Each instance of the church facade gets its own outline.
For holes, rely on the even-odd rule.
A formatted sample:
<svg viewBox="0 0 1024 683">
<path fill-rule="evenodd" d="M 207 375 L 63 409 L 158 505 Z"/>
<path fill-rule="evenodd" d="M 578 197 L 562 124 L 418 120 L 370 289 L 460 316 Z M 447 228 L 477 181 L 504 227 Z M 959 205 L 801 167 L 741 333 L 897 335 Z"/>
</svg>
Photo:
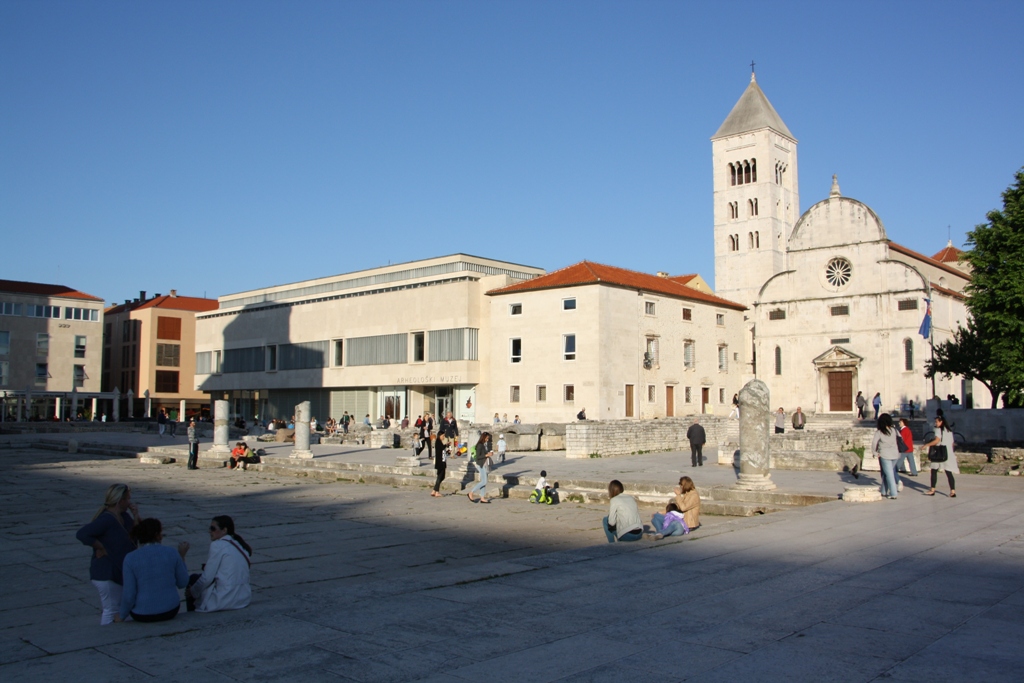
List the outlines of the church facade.
<svg viewBox="0 0 1024 683">
<path fill-rule="evenodd" d="M 749 374 L 768 383 L 774 403 L 790 412 L 798 406 L 817 413 L 854 413 L 858 391 L 870 400 L 879 393 L 884 411 L 905 411 L 911 402 L 918 406 L 933 395 L 956 394 L 966 406 L 972 404 L 974 389 L 970 381 L 924 378 L 924 365 L 932 346 L 952 337 L 952 331 L 968 321 L 963 292 L 970 276 L 957 262 L 952 244 L 931 258 L 891 241 L 880 217 L 865 203 L 843 196 L 835 176 L 829 195 L 799 215 L 799 189 L 797 173 L 797 141 L 751 75 L 750 84 L 713 138 L 716 294 L 749 307 L 744 322 L 750 357 Z M 931 328 L 926 338 L 919 333 L 930 302 Z"/>
</svg>

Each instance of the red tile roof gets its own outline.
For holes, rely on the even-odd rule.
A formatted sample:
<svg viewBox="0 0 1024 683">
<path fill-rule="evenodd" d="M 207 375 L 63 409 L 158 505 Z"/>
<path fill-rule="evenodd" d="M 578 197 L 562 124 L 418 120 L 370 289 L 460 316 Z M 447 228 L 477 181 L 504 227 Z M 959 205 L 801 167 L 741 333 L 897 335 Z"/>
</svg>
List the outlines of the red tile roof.
<svg viewBox="0 0 1024 683">
<path fill-rule="evenodd" d="M 960 277 L 966 280 L 970 280 L 970 275 L 962 271 L 947 264 L 898 244 L 890 240 L 889 245 L 890 249 L 933 266 L 949 273 Z"/>
<path fill-rule="evenodd" d="M 662 294 L 688 300 L 698 301 L 736 310 L 746 310 L 745 306 L 689 287 L 673 278 L 668 278 L 587 261 L 578 263 L 542 276 L 505 287 L 489 291 L 488 295 L 500 295 L 539 290 L 595 284 L 601 284 Z M 694 276 L 678 276 L 691 278 Z"/>
<path fill-rule="evenodd" d="M 674 276 L 670 276 L 668 279 L 681 284 L 686 285 L 695 278 L 697 277 L 697 274 L 686 274 L 684 275 Z"/>
<path fill-rule="evenodd" d="M 945 247 L 931 258 L 944 263 L 957 263 L 959 260 L 959 255 L 963 253 L 963 251 L 953 246 L 951 242 Z"/>
<path fill-rule="evenodd" d="M 118 314 L 126 311 L 153 308 L 159 308 L 197 312 L 204 312 L 218 309 L 218 301 L 214 299 L 201 298 L 197 297 L 161 295 L 144 301 L 133 301 L 108 308 L 105 312 L 106 315 Z"/>
<path fill-rule="evenodd" d="M 55 297 L 69 298 L 103 302 L 102 299 L 62 285 L 57 285 L 7 280 L 0 280 L 0 291 L 6 292 Z"/>
</svg>

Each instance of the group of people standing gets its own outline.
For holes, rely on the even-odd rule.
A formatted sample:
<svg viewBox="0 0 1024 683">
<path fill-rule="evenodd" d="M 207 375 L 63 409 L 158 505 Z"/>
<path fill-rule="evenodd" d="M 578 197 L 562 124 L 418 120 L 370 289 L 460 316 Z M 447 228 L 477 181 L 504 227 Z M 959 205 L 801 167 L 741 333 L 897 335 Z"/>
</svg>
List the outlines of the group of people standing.
<svg viewBox="0 0 1024 683">
<path fill-rule="evenodd" d="M 900 417 L 898 428 L 889 413 L 882 413 L 878 418 L 871 444 L 871 453 L 878 457 L 882 476 L 881 488 L 883 497 L 896 501 L 899 492 L 903 490 L 903 484 L 899 477 L 901 464 L 907 462 L 910 477 L 918 474 L 914 443 L 908 419 Z M 930 472 L 930 487 L 924 495 L 935 496 L 938 472 L 945 472 L 950 491 L 949 498 L 956 498 L 954 474 L 959 472 L 954 446 L 953 433 L 948 426 L 943 415 L 937 415 L 934 422 L 935 432 L 932 439 L 922 445 L 928 452 Z"/>
<path fill-rule="evenodd" d="M 189 575 L 184 560 L 191 545 L 183 540 L 176 549 L 163 545 L 163 527 L 159 519 L 142 517 L 127 484 L 114 484 L 108 488 L 103 505 L 90 522 L 77 531 L 76 538 L 91 549 L 90 579 L 99 594 L 101 605 L 101 626 L 124 621 L 153 622 L 173 619 L 180 609 L 179 589 L 185 589 L 186 606 L 189 611 L 208 612 L 245 608 L 251 600 L 250 572 L 252 549 L 236 532 L 233 519 L 225 515 L 214 517 L 209 525 L 210 551 L 202 572 Z"/>
</svg>

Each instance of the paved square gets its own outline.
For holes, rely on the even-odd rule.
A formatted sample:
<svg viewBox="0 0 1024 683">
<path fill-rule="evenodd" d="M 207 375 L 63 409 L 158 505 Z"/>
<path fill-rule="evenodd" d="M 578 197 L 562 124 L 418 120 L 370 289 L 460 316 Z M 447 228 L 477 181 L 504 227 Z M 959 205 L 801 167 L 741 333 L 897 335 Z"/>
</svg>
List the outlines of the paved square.
<svg viewBox="0 0 1024 683">
<path fill-rule="evenodd" d="M 461 495 L 432 500 L 423 489 L 313 481 L 269 474 L 137 464 L 134 460 L 26 449 L 3 449 L 0 539 L 0 680 L 80 680 L 253 681 L 450 681 L 872 681 L 1020 681 L 1024 632 L 1024 482 L 1008 477 L 960 476 L 957 499 L 923 497 L 909 486 L 899 500 L 859 505 L 837 502 L 752 518 L 705 517 L 703 527 L 683 541 L 609 546 L 601 542 L 601 507 L 568 503 L 552 508 L 509 499 L 473 506 Z M 94 513 L 109 483 L 131 483 L 143 515 L 162 519 L 168 544 L 190 540 L 189 569 L 195 572 L 206 557 L 206 523 L 214 514 L 231 514 L 254 549 L 254 603 L 244 611 L 180 615 L 170 623 L 99 626 L 98 598 L 88 580 L 88 551 L 73 535 Z"/>
</svg>

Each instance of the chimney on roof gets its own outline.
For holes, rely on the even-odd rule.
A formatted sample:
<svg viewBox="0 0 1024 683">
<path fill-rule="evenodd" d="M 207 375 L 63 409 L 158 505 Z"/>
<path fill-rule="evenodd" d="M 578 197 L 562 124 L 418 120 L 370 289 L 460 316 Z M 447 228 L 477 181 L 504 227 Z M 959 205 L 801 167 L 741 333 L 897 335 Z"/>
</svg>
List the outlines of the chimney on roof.
<svg viewBox="0 0 1024 683">
<path fill-rule="evenodd" d="M 145 301 L 146 299 L 146 291 L 144 290 L 140 290 L 140 295 L 139 300 Z"/>
<path fill-rule="evenodd" d="M 177 293 L 176 289 L 171 289 L 170 292 L 170 297 L 175 298 L 177 297 Z"/>
<path fill-rule="evenodd" d="M 124 305 L 127 305 L 131 303 L 131 301 L 130 299 L 126 299 L 125 301 L 124 299 Z"/>
<path fill-rule="evenodd" d="M 658 271 L 660 272 L 657 272 L 657 276 L 661 278 L 668 278 L 670 273 L 662 271 Z"/>
<path fill-rule="evenodd" d="M 159 298 L 161 297 L 161 293 L 156 293 L 155 296 L 155 298 Z"/>
</svg>

